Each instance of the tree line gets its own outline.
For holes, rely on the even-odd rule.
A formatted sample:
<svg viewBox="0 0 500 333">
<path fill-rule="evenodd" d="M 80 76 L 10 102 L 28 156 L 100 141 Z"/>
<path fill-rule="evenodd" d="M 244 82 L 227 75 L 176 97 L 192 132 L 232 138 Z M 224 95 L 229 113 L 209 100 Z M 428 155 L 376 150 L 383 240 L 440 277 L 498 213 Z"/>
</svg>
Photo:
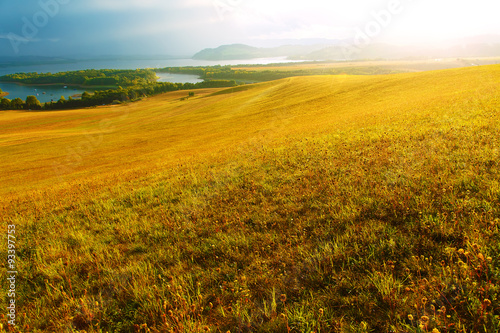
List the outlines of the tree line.
<svg viewBox="0 0 500 333">
<path fill-rule="evenodd" d="M 38 73 L 36 72 L 11 74 L 0 77 L 0 81 L 12 83 L 31 84 L 60 84 L 86 86 L 109 86 L 107 87 L 122 86 L 127 87 L 156 82 L 157 78 L 155 72 L 147 69 L 127 70 L 116 70 L 108 69 L 98 70 L 91 69 L 87 70 L 74 71 L 55 73 Z"/>
<path fill-rule="evenodd" d="M 145 97 L 152 96 L 163 93 L 180 90 L 189 90 L 205 88 L 216 88 L 233 87 L 237 85 L 234 80 L 210 80 L 194 84 L 192 83 L 178 83 L 162 82 L 125 88 L 121 87 L 102 91 L 97 91 L 92 94 L 84 92 L 80 98 L 74 98 L 70 97 L 67 99 L 63 96 L 56 102 L 40 103 L 35 96 L 28 96 L 25 101 L 19 98 L 12 100 L 4 98 L 0 98 L 0 110 L 55 110 L 80 108 L 123 103 L 125 102 L 136 101 Z"/>
<path fill-rule="evenodd" d="M 322 75 L 337 75 L 341 74 L 358 75 L 375 75 L 392 74 L 398 72 L 386 68 L 375 66 L 360 67 L 324 68 L 314 68 L 279 70 L 250 70 L 251 66 L 244 66 L 249 68 L 248 70 L 238 69 L 234 69 L 230 66 L 223 66 L 217 65 L 205 67 L 201 66 L 191 67 L 170 67 L 155 69 L 155 72 L 166 72 L 178 74 L 185 74 L 198 75 L 201 79 L 208 80 L 234 80 L 239 83 L 262 82 L 275 80 L 299 76 Z"/>
</svg>

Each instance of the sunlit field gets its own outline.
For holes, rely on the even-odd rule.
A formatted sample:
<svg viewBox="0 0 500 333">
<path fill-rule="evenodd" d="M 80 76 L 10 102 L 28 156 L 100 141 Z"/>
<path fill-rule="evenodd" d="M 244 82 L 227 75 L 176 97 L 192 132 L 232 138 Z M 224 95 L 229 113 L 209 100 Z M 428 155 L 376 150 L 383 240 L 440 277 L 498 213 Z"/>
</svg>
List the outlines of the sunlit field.
<svg viewBox="0 0 500 333">
<path fill-rule="evenodd" d="M 187 91 L 170 92 L 134 103 L 78 110 L 46 112 L 0 111 L 0 219 L 6 236 L 8 224 L 16 227 L 16 329 L 8 325 L 7 310 L 0 314 L 0 324 L 14 332 L 496 332 L 500 331 L 500 165 L 500 64 L 459 69 L 389 75 L 359 76 L 348 75 L 297 77 L 228 89 L 200 89 L 190 98 Z M 1 240 L 0 251 L 7 267 L 7 236 Z M 8 298 L 3 297 L 1 307 L 7 309 Z M 7 280 L 3 279 L 3 290 L 9 290 Z"/>
<path fill-rule="evenodd" d="M 347 71 L 358 68 L 378 68 L 381 70 L 386 70 L 412 72 L 449 69 L 481 65 L 485 65 L 500 64 L 500 57 L 482 57 L 478 58 L 458 58 L 428 59 L 398 60 L 376 60 L 342 61 L 332 62 L 326 61 L 308 62 L 292 64 L 280 64 L 261 66 L 256 65 L 236 66 L 232 68 L 236 70 L 259 71 L 286 71 L 309 70 L 323 70 L 326 72 L 337 69 L 344 69 Z"/>
</svg>

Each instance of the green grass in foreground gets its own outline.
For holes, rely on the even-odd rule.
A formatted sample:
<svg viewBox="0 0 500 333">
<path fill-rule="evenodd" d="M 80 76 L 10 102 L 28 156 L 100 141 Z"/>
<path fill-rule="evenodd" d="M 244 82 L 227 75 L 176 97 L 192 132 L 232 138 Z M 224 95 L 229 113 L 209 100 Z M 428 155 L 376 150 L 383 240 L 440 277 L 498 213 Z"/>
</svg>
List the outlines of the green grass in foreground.
<svg viewBox="0 0 500 333">
<path fill-rule="evenodd" d="M 4 224 L 15 224 L 19 233 L 18 322 L 18 332 L 297 332 L 500 332 L 499 286 L 500 282 L 500 184 L 499 180 L 500 134 L 500 94 L 489 85 L 499 84 L 498 67 L 493 67 L 489 76 L 482 72 L 483 86 L 443 98 L 446 89 L 436 80 L 436 94 L 416 103 L 411 96 L 397 103 L 410 103 L 413 107 L 392 113 L 367 114 L 365 119 L 332 130 L 299 132 L 269 140 L 256 139 L 224 153 L 176 165 L 157 174 L 109 188 L 94 188 L 92 183 L 77 185 L 60 195 L 49 191 L 31 194 L 31 199 L 14 199 L 0 213 Z M 478 72 L 461 72 L 464 81 L 475 79 Z M 4 328 L 8 326 L 4 315 L 1 320 Z M 0 249 L 6 258 L 5 242 Z M 408 79 L 418 86 L 418 78 Z"/>
</svg>

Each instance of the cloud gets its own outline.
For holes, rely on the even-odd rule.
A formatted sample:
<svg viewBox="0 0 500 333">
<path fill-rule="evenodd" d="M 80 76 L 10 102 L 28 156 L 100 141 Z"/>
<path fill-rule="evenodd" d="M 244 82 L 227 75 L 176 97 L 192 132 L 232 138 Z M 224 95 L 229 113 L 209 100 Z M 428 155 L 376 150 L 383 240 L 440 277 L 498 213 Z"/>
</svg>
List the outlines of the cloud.
<svg viewBox="0 0 500 333">
<path fill-rule="evenodd" d="M 89 11 L 98 11 L 96 12 L 104 11 L 117 13 L 121 12 L 142 11 L 146 10 L 150 11 L 161 12 L 190 8 L 210 7 L 213 1 L 209 0 L 193 0 L 175 1 L 153 0 L 90 0 L 85 3 L 84 7 Z"/>
<path fill-rule="evenodd" d="M 26 38 L 21 51 L 36 53 L 78 53 L 87 52 L 94 53 L 147 52 L 184 54 L 196 52 L 205 47 L 216 47 L 223 44 L 282 39 L 320 38 L 335 39 L 351 38 L 357 28 L 364 28 L 373 18 L 372 13 L 385 9 L 393 1 L 399 1 L 404 8 L 403 12 L 393 19 L 378 37 L 390 40 L 426 40 L 476 34 L 500 34 L 500 22 L 497 18 L 500 5 L 489 0 L 478 0 L 473 3 L 448 0 L 433 1 L 429 0 L 365 0 L 339 1 L 309 0 L 305 2 L 277 0 L 185 0 L 181 1 L 167 0 L 69 0 L 33 38 Z M 30 20 L 41 8 L 39 0 L 23 0 L 22 4 L 17 1 L 0 1 L 0 12 L 9 14 L 4 16 L 0 25 L 0 54 L 8 52 L 8 33 L 14 33 L 22 37 L 23 18 Z M 37 45 L 29 49 L 28 44 Z"/>
<path fill-rule="evenodd" d="M 267 33 L 250 37 L 251 39 L 258 40 L 292 39 L 344 39 L 349 37 L 351 32 L 349 28 L 343 27 L 337 27 L 325 25 L 317 24 L 311 25 L 304 25 L 293 29 L 276 32 Z"/>
</svg>

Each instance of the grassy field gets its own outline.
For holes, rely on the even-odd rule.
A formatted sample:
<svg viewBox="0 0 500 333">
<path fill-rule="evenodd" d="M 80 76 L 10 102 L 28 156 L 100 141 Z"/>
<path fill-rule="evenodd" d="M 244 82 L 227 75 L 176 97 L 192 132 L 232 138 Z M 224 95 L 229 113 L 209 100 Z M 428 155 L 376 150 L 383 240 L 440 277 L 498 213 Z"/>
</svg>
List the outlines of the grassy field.
<svg viewBox="0 0 500 333">
<path fill-rule="evenodd" d="M 234 88 L 197 90 L 188 100 L 186 91 L 171 92 L 135 103 L 91 109 L 50 112 L 5 111 L 0 113 L 0 217 L 4 234 L 15 228 L 16 282 L 16 328 L 8 325 L 9 282 L 3 278 L 0 322 L 5 330 L 15 332 L 446 332 L 500 332 L 500 169 L 500 65 L 381 76 L 323 76 L 299 77 Z M 7 235 L 0 241 L 0 251 L 7 267 Z"/>
<path fill-rule="evenodd" d="M 381 60 L 359 61 L 320 62 L 308 62 L 293 64 L 270 65 L 260 66 L 256 65 L 236 66 L 231 67 L 236 70 L 267 71 L 265 70 L 275 71 L 320 70 L 328 71 L 334 69 L 344 69 L 347 71 L 358 68 L 360 69 L 367 68 L 378 68 L 382 70 L 413 72 L 459 68 L 480 65 L 485 65 L 500 64 L 500 57 L 490 57 L 488 58 L 450 58 L 422 60 L 391 60 L 387 61 Z"/>
</svg>

